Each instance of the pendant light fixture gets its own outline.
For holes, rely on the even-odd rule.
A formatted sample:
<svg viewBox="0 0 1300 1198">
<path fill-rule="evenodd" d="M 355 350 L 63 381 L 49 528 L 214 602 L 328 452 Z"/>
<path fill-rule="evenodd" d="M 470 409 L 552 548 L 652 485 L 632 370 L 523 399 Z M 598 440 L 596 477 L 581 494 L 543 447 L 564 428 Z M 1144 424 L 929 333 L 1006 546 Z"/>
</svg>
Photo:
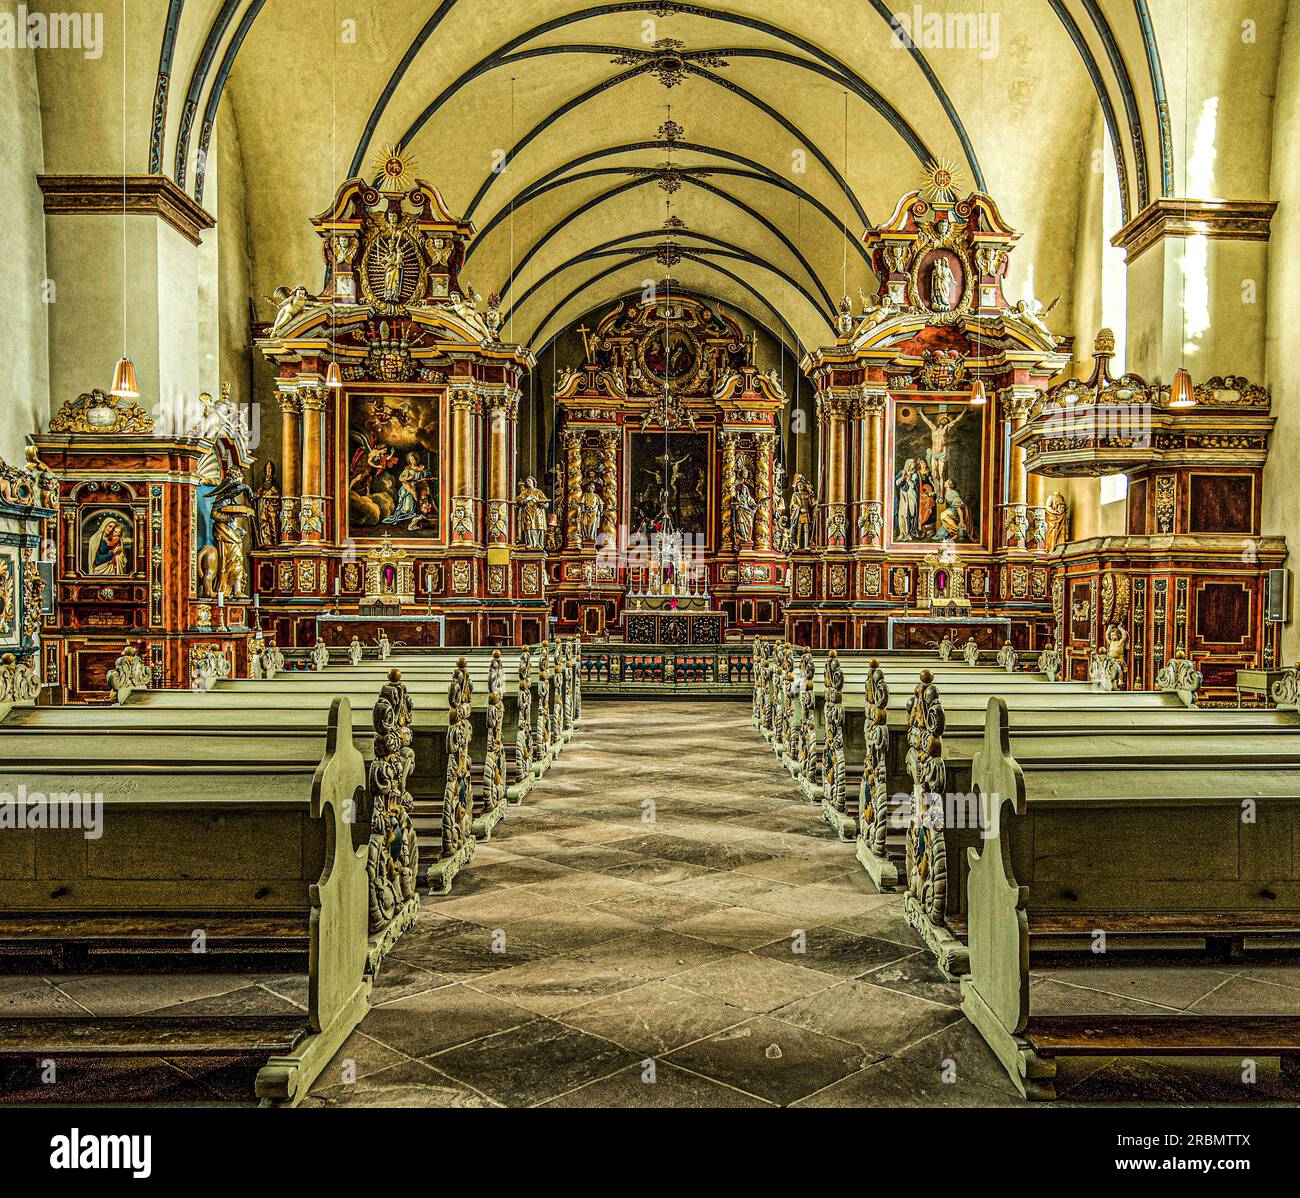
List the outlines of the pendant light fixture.
<svg viewBox="0 0 1300 1198">
<path fill-rule="evenodd" d="M 1180 367 L 1175 374 L 1170 393 L 1169 407 L 1173 409 L 1187 408 L 1195 406 L 1197 402 L 1195 396 L 1191 377 L 1189 371 L 1184 367 Z"/>
<path fill-rule="evenodd" d="M 970 406 L 986 406 L 988 402 L 987 393 L 982 379 L 978 374 L 982 361 L 982 327 L 983 321 L 982 310 L 983 306 L 980 286 L 977 279 L 976 293 L 975 331 L 976 346 L 975 359 L 975 375 L 971 388 L 969 402 Z M 984 120 L 985 104 L 983 56 L 981 53 L 979 72 L 980 100 L 980 133 L 982 139 L 984 132 Z M 983 37 L 985 25 L 983 0 L 981 0 L 980 13 L 980 37 Z M 957 193 L 954 187 L 951 199 L 956 200 Z"/>
<path fill-rule="evenodd" d="M 336 283 L 331 273 L 330 288 L 330 360 L 328 364 L 325 379 L 325 388 L 337 391 L 344 387 L 340 368 L 337 362 L 337 333 L 336 324 L 337 298 Z M 330 185 L 337 187 L 337 90 L 338 68 L 338 32 L 337 0 L 333 0 L 333 78 L 331 152 L 330 162 L 331 172 Z"/>
<path fill-rule="evenodd" d="M 1184 230 L 1188 225 L 1189 208 L 1188 187 L 1188 162 L 1189 156 L 1188 133 L 1188 92 L 1190 45 L 1190 20 L 1189 3 L 1185 5 L 1184 118 L 1184 136 L 1183 153 L 1184 175 Z M 1170 388 L 1169 409 L 1187 409 L 1197 404 L 1190 373 L 1183 364 L 1176 372 Z M 1180 358 L 1185 361 L 1187 333 L 1186 308 L 1187 286 L 1187 267 L 1186 238 L 1184 238 L 1184 250 L 1182 266 L 1181 319 L 1182 334 L 1180 348 Z"/>
<path fill-rule="evenodd" d="M 139 391 L 135 367 L 126 350 L 127 290 L 127 58 L 126 53 L 127 13 L 126 0 L 122 2 L 122 135 L 123 139 L 122 162 L 122 354 L 114 370 L 110 393 L 114 398 L 138 399 Z"/>
</svg>

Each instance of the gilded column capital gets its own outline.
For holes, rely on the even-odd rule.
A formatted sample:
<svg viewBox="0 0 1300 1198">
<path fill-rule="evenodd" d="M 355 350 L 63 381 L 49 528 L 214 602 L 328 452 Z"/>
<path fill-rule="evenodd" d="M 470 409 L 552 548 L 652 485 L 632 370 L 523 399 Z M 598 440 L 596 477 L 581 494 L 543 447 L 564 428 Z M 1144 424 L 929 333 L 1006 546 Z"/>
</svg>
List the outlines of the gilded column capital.
<svg viewBox="0 0 1300 1198">
<path fill-rule="evenodd" d="M 301 415 L 303 408 L 301 392 L 284 390 L 279 392 L 277 396 L 282 412 L 291 415 Z"/>
<path fill-rule="evenodd" d="M 328 390 L 324 388 L 302 388 L 298 391 L 302 412 L 321 412 L 325 410 L 328 399 Z"/>
<path fill-rule="evenodd" d="M 817 394 L 816 402 L 818 419 L 846 419 L 851 413 L 854 400 L 852 391 L 828 391 Z"/>
<path fill-rule="evenodd" d="M 504 414 L 506 418 L 512 420 L 517 418 L 520 398 L 518 390 L 510 390 L 502 391 L 494 390 L 484 393 L 483 400 L 484 406 L 490 415 Z"/>
<path fill-rule="evenodd" d="M 1028 419 L 1032 407 L 1041 394 L 1035 388 L 1014 385 L 1005 388 L 998 392 L 996 398 L 999 408 L 1008 419 L 1022 421 Z"/>
</svg>

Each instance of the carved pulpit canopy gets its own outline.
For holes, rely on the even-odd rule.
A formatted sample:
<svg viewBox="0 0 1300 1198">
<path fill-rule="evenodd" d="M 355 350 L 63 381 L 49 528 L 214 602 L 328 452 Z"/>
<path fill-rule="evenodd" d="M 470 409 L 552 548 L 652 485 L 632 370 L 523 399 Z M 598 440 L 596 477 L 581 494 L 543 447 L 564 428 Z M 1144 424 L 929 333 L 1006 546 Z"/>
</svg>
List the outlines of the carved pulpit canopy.
<svg viewBox="0 0 1300 1198">
<path fill-rule="evenodd" d="M 1071 378 L 1041 394 L 1029 408 L 1027 422 L 1013 435 L 1013 442 L 1025 449 L 1027 469 L 1053 477 L 1097 476 L 1146 470 L 1155 466 L 1210 465 L 1257 468 L 1265 464 L 1272 425 L 1270 394 L 1266 389 L 1238 376 L 1217 376 L 1192 386 L 1192 406 L 1171 407 L 1171 385 L 1148 381 L 1131 371 L 1117 378 L 1110 373 L 1116 344 L 1112 330 L 1102 329 L 1095 340 L 1092 371 L 1086 379 Z"/>
</svg>

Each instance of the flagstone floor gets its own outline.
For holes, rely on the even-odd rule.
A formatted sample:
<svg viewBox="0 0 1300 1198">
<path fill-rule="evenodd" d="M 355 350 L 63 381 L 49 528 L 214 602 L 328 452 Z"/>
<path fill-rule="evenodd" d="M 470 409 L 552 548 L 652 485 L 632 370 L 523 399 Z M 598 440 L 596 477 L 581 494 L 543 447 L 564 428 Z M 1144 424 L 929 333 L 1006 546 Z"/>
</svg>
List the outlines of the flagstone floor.
<svg viewBox="0 0 1300 1198">
<path fill-rule="evenodd" d="M 304 1105 L 521 1106 L 978 1106 L 1022 1103 L 1003 1070 L 959 1010 L 959 990 L 934 968 L 903 919 L 899 896 L 877 894 L 847 844 L 837 840 L 749 724 L 749 705 L 737 702 L 619 702 L 588 699 L 577 733 L 548 773 L 458 877 L 451 897 L 424 899 L 418 920 L 385 961 L 365 1020 L 320 1077 Z M 1300 968 L 1060 969 L 1035 978 L 1037 1010 L 1300 1011 Z M 58 1014 L 223 1013 L 304 1006 L 304 980 L 184 975 L 150 979 L 98 976 L 41 979 L 0 977 L 0 1011 Z M 1300 1099 L 1279 1079 L 1276 1061 L 1260 1060 L 1254 1083 L 1243 1083 L 1241 1062 L 1110 1061 L 1062 1062 L 1058 1088 L 1065 1102 L 1274 1102 Z M 174 1059 L 135 1060 L 112 1079 L 120 1100 L 247 1102 L 247 1082 Z M 21 1101 L 85 1101 L 97 1079 L 92 1067 L 62 1073 L 55 1090 L 26 1082 L 13 1097 Z"/>
<path fill-rule="evenodd" d="M 749 705 L 733 702 L 589 702 L 575 737 L 521 809 L 516 807 L 445 899 L 426 899 L 417 926 L 399 942 L 378 983 L 373 1011 L 316 1085 L 307 1105 L 718 1106 L 1002 1105 L 1022 1102 L 1002 1068 L 961 1013 L 959 989 L 935 970 L 902 916 L 899 896 L 878 894 L 854 858 L 853 846 L 837 840 L 749 724 Z M 1191 968 L 1062 970 L 1035 979 L 1041 1010 L 1300 1011 L 1300 969 Z M 1240 1064 L 1097 1060 L 1061 1065 L 1063 1101 L 1230 1102 L 1296 1100 L 1278 1078 L 1276 1062 L 1259 1062 L 1255 1084 L 1242 1084 Z"/>
</svg>

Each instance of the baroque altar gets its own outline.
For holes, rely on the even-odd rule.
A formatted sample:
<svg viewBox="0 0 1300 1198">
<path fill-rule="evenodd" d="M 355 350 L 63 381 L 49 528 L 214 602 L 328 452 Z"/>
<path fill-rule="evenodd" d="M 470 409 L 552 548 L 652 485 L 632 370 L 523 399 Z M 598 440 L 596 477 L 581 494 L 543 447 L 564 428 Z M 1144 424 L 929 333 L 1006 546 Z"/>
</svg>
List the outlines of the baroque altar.
<svg viewBox="0 0 1300 1198">
<path fill-rule="evenodd" d="M 560 424 L 559 490 L 550 564 L 550 586 L 559 628 L 591 632 L 629 621 L 632 610 L 660 603 L 709 607 L 718 619 L 699 625 L 752 632 L 778 629 L 786 575 L 776 496 L 783 493 L 777 416 L 787 401 L 775 374 L 758 368 L 754 341 L 733 317 L 714 304 L 662 287 L 649 302 L 639 296 L 618 302 L 591 330 L 583 328 L 584 362 L 565 371 L 555 392 Z"/>
<path fill-rule="evenodd" d="M 534 642 L 546 636 L 545 548 L 523 533 L 524 513 L 516 511 L 516 441 L 521 378 L 534 364 L 527 349 L 500 340 L 502 316 L 496 295 L 484 302 L 460 273 L 474 225 L 451 214 L 435 186 L 408 177 L 409 163 L 397 155 L 373 185 L 359 178 L 343 183 L 329 208 L 312 220 L 324 256 L 325 286 L 314 296 L 303 286 L 278 288 L 276 316 L 256 345 L 278 369 L 276 398 L 280 409 L 280 461 L 259 462 L 261 531 L 252 566 L 265 616 L 285 645 L 310 645 L 323 611 L 356 615 L 438 613 L 444 618 L 447 644 L 464 645 Z"/>
<path fill-rule="evenodd" d="M 791 589 L 783 623 L 789 639 L 816 647 L 884 648 L 895 622 L 914 610 L 960 616 L 972 611 L 1009 622 L 1010 638 L 1023 650 L 1042 647 L 1053 638 L 1048 555 L 1060 534 L 1048 511 L 1064 501 L 1044 494 L 1043 479 L 1029 472 L 1022 452 L 1012 439 L 1034 401 L 1071 359 L 1066 347 L 1045 323 L 1046 310 L 1034 300 L 1009 301 L 1002 290 L 1018 233 L 1005 223 L 992 197 L 977 192 L 960 201 L 951 192 L 932 187 L 903 196 L 889 219 L 864 237 L 879 286 L 857 312 L 847 296 L 841 302 L 836 343 L 810 351 L 801 366 L 817 387 L 819 486 L 797 476 L 790 499 Z"/>
</svg>

